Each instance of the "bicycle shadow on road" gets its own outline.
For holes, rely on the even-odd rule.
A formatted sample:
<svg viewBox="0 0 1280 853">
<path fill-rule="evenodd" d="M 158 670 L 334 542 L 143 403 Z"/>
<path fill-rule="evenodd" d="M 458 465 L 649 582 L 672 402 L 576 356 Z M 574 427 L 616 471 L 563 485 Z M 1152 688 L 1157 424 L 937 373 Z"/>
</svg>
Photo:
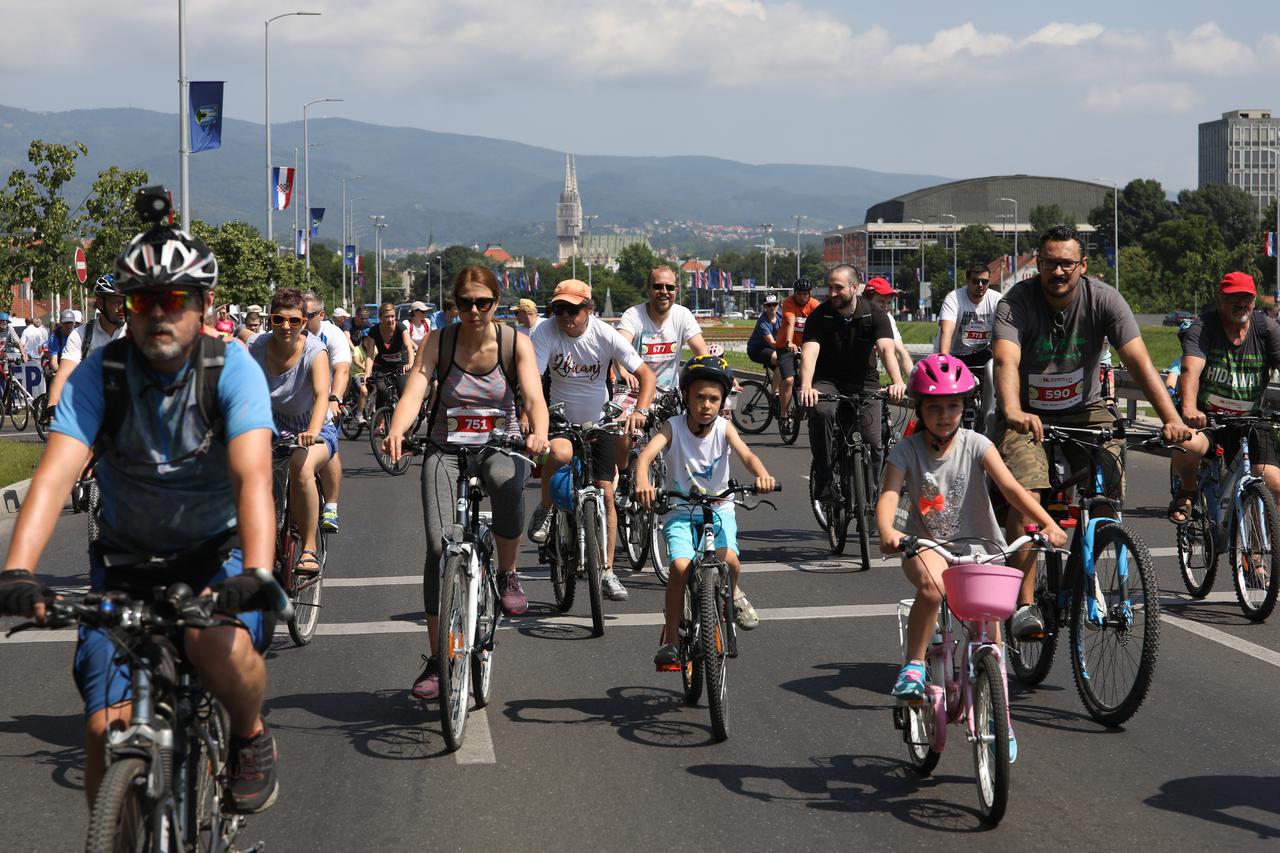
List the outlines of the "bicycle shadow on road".
<svg viewBox="0 0 1280 853">
<path fill-rule="evenodd" d="M 449 754 L 438 724 L 438 712 L 434 702 L 424 709 L 424 703 L 413 698 L 408 690 L 387 689 L 367 692 L 296 694 L 269 698 L 264 704 L 264 716 L 268 716 L 273 730 L 290 736 L 331 738 L 336 735 L 347 739 L 361 754 L 374 758 L 399 761 L 435 758 Z M 291 721 L 280 717 L 291 711 L 303 711 L 329 722 Z"/>
<path fill-rule="evenodd" d="M 590 622 L 591 618 L 589 613 L 577 615 L 585 620 L 585 624 L 567 624 L 563 622 L 543 621 L 575 616 L 572 612 L 565 613 L 553 604 L 530 601 L 526 612 L 518 617 L 510 617 L 504 620 L 503 628 L 510 627 L 523 636 L 548 640 L 575 641 L 594 639 Z"/>
<path fill-rule="evenodd" d="M 738 530 L 739 543 L 754 543 L 749 546 L 743 545 L 741 551 L 747 555 L 751 561 L 771 561 L 791 564 L 834 559 L 815 520 L 813 529 L 784 528 L 780 529 Z"/>
<path fill-rule="evenodd" d="M 887 710 L 893 707 L 887 693 L 893 686 L 899 668 L 896 664 L 880 662 L 845 662 L 812 665 L 811 669 L 828 673 L 790 681 L 779 685 L 783 689 L 841 710 Z M 883 700 L 874 704 L 854 704 L 836 694 L 846 690 L 865 690 Z"/>
<path fill-rule="evenodd" d="M 655 747 L 678 748 L 714 745 L 714 738 L 709 725 L 705 708 L 691 708 L 685 704 L 683 693 L 679 691 L 641 686 L 611 687 L 605 695 L 575 698 L 514 700 L 507 703 L 503 712 L 511 722 L 556 725 L 603 724 L 613 727 L 623 739 L 642 745 Z M 700 722 L 674 718 L 676 714 L 686 710 L 698 716 Z"/>
<path fill-rule="evenodd" d="M 1254 622 L 1243 615 L 1236 599 L 1230 601 L 1214 602 L 1199 600 L 1166 600 L 1161 602 L 1162 610 L 1170 614 L 1203 624 L 1230 627 L 1248 628 L 1265 624 Z"/>
<path fill-rule="evenodd" d="M 73 790 L 83 790 L 84 742 L 84 718 L 81 714 L 61 715 L 29 714 L 16 716 L 8 720 L 0 721 L 0 734 L 24 735 L 40 741 L 49 746 L 24 753 L 0 754 L 0 767 L 6 759 L 16 759 L 25 765 L 33 763 L 52 767 L 51 778 L 58 786 Z"/>
<path fill-rule="evenodd" d="M 921 778 L 905 761 L 870 755 L 811 756 L 809 766 L 767 767 L 756 765 L 709 764 L 690 766 L 687 770 L 691 775 L 720 782 L 730 792 L 765 803 L 794 804 L 821 811 L 870 814 L 885 813 L 913 826 L 941 832 L 970 833 L 985 830 L 977 810 L 931 795 L 942 785 L 963 785 L 966 797 L 971 795 L 973 780 L 966 776 L 936 775 Z"/>
<path fill-rule="evenodd" d="M 1197 818 L 1254 834 L 1260 839 L 1280 839 L 1280 776 L 1219 775 L 1189 777 L 1170 781 L 1161 786 L 1160 791 L 1143 801 L 1146 805 Z M 1264 823 L 1232 811 L 1247 810 L 1272 816 L 1271 823 Z"/>
</svg>

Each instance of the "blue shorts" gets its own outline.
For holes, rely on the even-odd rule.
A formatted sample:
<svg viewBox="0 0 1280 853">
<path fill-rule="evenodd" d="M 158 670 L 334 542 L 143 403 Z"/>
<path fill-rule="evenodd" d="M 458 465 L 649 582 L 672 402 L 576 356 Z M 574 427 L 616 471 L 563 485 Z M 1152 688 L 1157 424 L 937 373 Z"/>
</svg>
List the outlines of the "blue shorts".
<svg viewBox="0 0 1280 853">
<path fill-rule="evenodd" d="M 701 511 L 691 511 L 687 506 L 676 509 L 663 520 L 663 532 L 670 560 L 684 559 L 693 560 L 698 554 L 701 543 Z M 736 514 L 719 509 L 713 510 L 714 521 L 715 545 L 717 549 L 724 548 L 738 554 Z"/>
<path fill-rule="evenodd" d="M 338 452 L 338 447 L 339 431 L 336 423 L 331 419 L 325 421 L 319 433 L 319 437 L 325 444 L 328 448 L 330 457 L 336 456 Z"/>
<path fill-rule="evenodd" d="M 86 716 L 131 699 L 131 677 L 129 665 L 116 660 L 117 651 L 106 629 L 91 629 L 80 626 L 72 673 L 83 700 Z M 266 635 L 264 614 L 260 612 L 245 612 L 237 616 L 249 630 L 255 648 L 262 652 L 272 639 Z M 240 574 L 243 570 L 242 553 L 240 549 L 233 549 L 219 571 L 208 582 L 212 583 Z M 91 591 L 98 592 L 105 591 L 105 571 L 97 557 L 91 555 Z"/>
</svg>

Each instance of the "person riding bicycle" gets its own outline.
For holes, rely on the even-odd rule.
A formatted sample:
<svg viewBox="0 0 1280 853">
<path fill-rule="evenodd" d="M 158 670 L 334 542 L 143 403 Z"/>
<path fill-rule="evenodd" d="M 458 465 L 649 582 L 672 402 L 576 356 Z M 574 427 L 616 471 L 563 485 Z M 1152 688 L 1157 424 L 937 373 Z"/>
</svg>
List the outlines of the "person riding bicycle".
<svg viewBox="0 0 1280 853">
<path fill-rule="evenodd" d="M 75 312 L 71 309 L 66 309 L 61 312 L 58 326 L 51 332 L 46 348 L 49 358 L 49 367 L 56 374 L 59 364 L 59 360 L 67 342 L 76 327 Z"/>
<path fill-rule="evenodd" d="M 961 426 L 966 400 L 977 388 L 972 372 L 958 357 L 932 353 L 914 367 L 908 388 L 920 429 L 894 446 L 887 461 L 876 516 L 883 554 L 899 553 L 903 536 L 912 535 L 942 542 L 977 538 L 1002 549 L 1005 542 L 989 498 L 988 476 L 1014 506 L 1042 527 L 1045 538 L 1057 548 L 1065 544 L 1067 536 L 1035 498 L 1020 487 L 988 437 Z M 916 590 L 907 625 L 907 657 L 891 693 L 899 698 L 923 698 L 928 676 L 925 658 L 942 599 L 942 572 L 948 567 L 942 556 L 923 550 L 917 557 L 903 557 L 902 570 Z M 904 530 L 894 527 L 903 487 L 908 495 L 908 511 Z"/>
<path fill-rule="evenodd" d="M 655 485 L 649 481 L 649 468 L 659 453 L 665 451 L 670 482 L 662 485 L 688 494 L 700 489 L 716 494 L 727 488 L 730 477 L 729 459 L 732 451 L 755 477 L 755 486 L 760 493 L 771 492 L 777 484 L 762 462 L 747 446 L 730 421 L 718 415 L 733 385 L 733 372 L 727 362 L 719 356 L 704 355 L 691 358 L 680 372 L 679 387 L 685 402 L 685 414 L 667 420 L 640 454 L 637 464 L 636 498 L 648 510 L 656 497 Z M 701 515 L 692 518 L 688 507 L 675 504 L 662 523 L 670 561 L 670 577 L 666 585 L 664 641 L 653 660 L 660 670 L 678 663 L 677 630 L 682 616 L 685 584 L 690 563 L 697 557 L 701 544 Z M 736 590 L 739 565 L 735 505 L 727 500 L 714 509 L 716 555 L 727 564 L 734 583 L 736 608 L 741 601 L 752 618 L 736 620 L 747 631 L 759 624 L 753 608 Z"/>
<path fill-rule="evenodd" d="M 752 362 L 774 369 L 770 371 L 773 392 L 776 396 L 780 391 L 779 372 L 776 368 L 778 363 L 778 344 L 781 321 L 778 311 L 779 302 L 777 296 L 769 295 L 764 298 L 760 315 L 747 342 L 747 355 Z"/>
<path fill-rule="evenodd" d="M 434 375 L 438 377 L 438 391 L 433 402 L 427 428 L 431 442 L 423 458 L 421 491 L 427 545 L 423 570 L 423 599 L 429 630 L 430 655 L 412 687 L 412 696 L 422 700 L 434 699 L 439 692 L 438 635 L 443 538 L 455 518 L 456 487 L 460 462 L 457 447 L 484 443 L 490 432 L 520 434 L 517 399 L 521 400 L 531 426 L 525 437 L 525 447 L 531 456 L 541 455 L 548 447 L 548 413 L 530 340 L 494 318 L 500 299 L 500 281 L 487 266 L 465 266 L 454 279 L 452 293 L 461 321 L 431 335 L 415 363 L 384 440 L 384 449 L 393 460 L 400 458 L 405 434 L 417 417 Z M 525 614 L 528 602 L 517 573 L 518 541 L 524 525 L 523 489 L 528 467 L 523 460 L 500 453 L 490 453 L 479 466 L 479 475 L 491 504 L 500 600 L 504 611 L 513 616 Z"/>
<path fill-rule="evenodd" d="M 0 311 L 0 348 L 3 352 L 6 361 L 12 361 L 23 360 L 23 350 L 19 334 L 11 323 L 11 317 L 9 313 Z"/>
<path fill-rule="evenodd" d="M 893 315 L 893 299 L 902 293 L 895 289 L 891 283 L 882 277 L 873 277 L 866 285 L 863 290 L 871 304 L 885 312 L 889 319 L 897 359 L 903 376 L 909 376 L 913 367 L 913 362 L 902 339 L 901 334 Z"/>
<path fill-rule="evenodd" d="M 818 403 L 818 395 L 823 392 L 847 395 L 879 391 L 880 377 L 876 362 L 878 356 L 890 378 L 888 396 L 892 402 L 901 402 L 906 391 L 900 371 L 888 315 L 857 294 L 857 272 L 851 265 L 842 264 L 833 268 L 828 275 L 829 299 L 810 315 L 804 331 L 804 345 L 798 401 L 812 410 L 809 427 L 814 476 L 814 494 L 821 500 L 829 499 L 832 485 L 831 448 L 837 431 L 838 404 Z M 869 449 L 872 475 L 877 479 L 883 463 L 882 410 L 879 404 L 865 406 L 857 413 L 862 439 Z"/>
<path fill-rule="evenodd" d="M 655 388 L 655 374 L 628 340 L 594 314 L 590 286 L 578 279 L 567 279 L 556 285 L 551 302 L 554 322 L 540 324 L 529 337 L 534 347 L 538 371 L 549 376 L 549 404 L 565 403 L 567 417 L 573 424 L 598 420 L 608 397 L 607 378 L 611 362 L 635 374 L 640 386 L 635 410 L 625 419 L 628 432 L 642 432 Z M 626 600 L 627 592 L 611 566 L 617 543 L 617 519 L 614 493 L 617 454 L 615 435 L 598 434 L 590 451 L 596 484 L 603 492 L 608 524 L 607 565 L 602 572 L 603 592 L 612 600 Z M 543 465 L 541 502 L 531 517 L 528 533 L 533 543 L 545 543 L 552 523 L 550 485 L 554 472 L 571 461 L 573 448 L 568 438 L 556 438 L 550 442 L 550 453 Z"/>
<path fill-rule="evenodd" d="M 1242 272 L 1228 272 L 1220 281 L 1215 305 L 1193 321 L 1182 337 L 1183 358 L 1179 388 L 1182 419 L 1196 430 L 1206 425 L 1206 415 L 1252 415 L 1259 414 L 1272 371 L 1280 367 L 1280 324 L 1254 308 L 1257 288 L 1252 277 Z M 1244 427 L 1216 431 L 1213 441 L 1224 449 L 1224 459 L 1233 460 L 1242 439 L 1247 435 L 1252 474 L 1263 477 L 1269 490 L 1280 499 L 1280 456 L 1277 452 L 1274 430 Z M 1171 455 L 1171 470 L 1181 484 L 1169 507 L 1169 520 L 1179 525 L 1189 520 L 1196 493 L 1198 467 L 1211 446 L 1207 435 L 1199 432 L 1182 445 L 1186 452 Z"/>
<path fill-rule="evenodd" d="M 96 317 L 71 332 L 60 354 L 58 370 L 49 388 L 47 410 L 50 417 L 54 417 L 63 386 L 78 364 L 94 351 L 126 335 L 124 297 L 116 286 L 114 274 L 105 274 L 97 279 L 94 286 Z"/>
<path fill-rule="evenodd" d="M 966 283 L 963 289 L 954 289 L 944 298 L 939 314 L 939 334 L 937 347 L 938 353 L 955 355 L 976 373 L 992 359 L 992 330 L 995 319 L 996 307 L 1002 298 L 1001 292 L 990 288 L 990 273 L 986 264 L 974 263 L 966 270 Z"/>
<path fill-rule="evenodd" d="M 16 523 L 0 579 L 0 614 L 33 614 L 43 621 L 45 586 L 32 573 L 48 543 L 64 502 L 92 454 L 96 456 L 101 501 L 100 538 L 89 553 L 89 588 L 95 592 L 117 590 L 150 597 L 153 586 L 184 582 L 194 590 L 213 589 L 227 614 L 252 604 L 262 584 L 242 567 L 271 567 L 273 547 L 270 459 L 272 428 L 266 382 L 246 351 L 203 336 L 201 319 L 212 304 L 218 262 L 204 243 L 178 228 L 158 225 L 132 239 L 115 262 L 117 282 L 128 302 L 129 338 L 97 348 L 69 379 L 47 445 Z M 232 741 L 228 768 L 235 811 L 256 812 L 270 806 L 277 794 L 275 742 L 259 715 L 267 679 L 261 652 L 272 639 L 262 613 L 244 611 L 235 625 L 186 632 L 185 652 L 203 683 L 229 712 Z M 91 806 L 104 773 L 106 732 L 129 723 L 131 687 L 128 662 L 120 659 L 106 629 L 80 630 L 73 670 L 85 709 L 85 792 Z M 135 565 L 147 557 L 172 558 L 178 568 L 148 569 Z"/>
<path fill-rule="evenodd" d="M 347 337 L 338 327 L 327 319 L 324 302 L 315 291 L 305 291 L 303 295 L 305 305 L 306 329 L 309 335 L 317 337 L 327 350 L 331 373 L 331 382 L 328 404 L 329 418 L 336 423 L 338 416 L 339 404 L 346 393 L 351 374 L 352 352 Z M 342 476 L 342 466 L 340 454 L 335 447 L 330 459 L 320 470 L 321 484 L 325 497 L 325 503 L 321 513 L 321 527 L 327 533 L 338 533 L 340 529 L 338 505 Z"/>
<path fill-rule="evenodd" d="M 273 331 L 255 336 L 248 344 L 249 352 L 263 369 L 270 392 L 272 414 L 279 431 L 293 434 L 297 445 L 289 457 L 289 505 L 302 542 L 295 571 L 301 574 L 315 574 L 322 570 L 317 549 L 320 500 L 314 477 L 337 451 L 338 428 L 329 416 L 330 366 L 326 349 L 316 336 L 305 334 L 304 296 L 297 288 L 281 288 L 272 294 L 269 318 Z"/>
<path fill-rule="evenodd" d="M 989 432 L 1009 468 L 1023 488 L 1038 494 L 1050 488 L 1049 461 L 1043 443 L 1045 425 L 1073 427 L 1110 426 L 1117 418 L 1100 395 L 1100 362 L 1104 338 L 1117 347 L 1122 359 L 1163 423 L 1163 440 L 1178 443 L 1190 437 L 1192 432 L 1179 417 L 1150 358 L 1130 307 L 1113 287 L 1086 275 L 1087 263 L 1077 234 L 1067 226 L 1054 226 L 1040 237 L 1037 262 L 1039 276 L 1016 283 L 998 304 L 993 329 L 996 384 L 1000 404 Z M 1043 620 L 1034 602 L 1035 554 L 1030 549 L 1011 556 L 1008 563 L 1025 574 L 1011 628 L 1019 640 L 1043 632 Z M 1104 455 L 1104 493 L 1123 500 L 1124 481 L 1118 448 Z M 1010 539 L 1018 537 L 1029 518 L 1015 507 L 1011 507 L 1005 524 Z M 1087 464 L 1087 454 L 1067 449 L 1068 462 L 1075 467 Z"/>
<path fill-rule="evenodd" d="M 403 394 L 407 375 L 415 357 L 415 348 L 410 338 L 409 330 L 396 321 L 397 312 L 394 303 L 384 301 L 379 308 L 379 323 L 369 328 L 361 343 L 368 357 L 372 359 L 372 373 L 386 373 L 394 383 L 399 397 Z M 378 405 L 385 405 L 379 389 Z"/>
<path fill-rule="evenodd" d="M 801 277 L 794 281 L 792 295 L 784 300 L 780 309 L 781 320 L 776 338 L 777 362 L 780 385 L 779 412 L 782 420 L 795 415 L 791 406 L 798 374 L 797 366 L 800 361 L 807 319 L 822 302 L 811 296 L 813 285 L 809 278 Z"/>
</svg>

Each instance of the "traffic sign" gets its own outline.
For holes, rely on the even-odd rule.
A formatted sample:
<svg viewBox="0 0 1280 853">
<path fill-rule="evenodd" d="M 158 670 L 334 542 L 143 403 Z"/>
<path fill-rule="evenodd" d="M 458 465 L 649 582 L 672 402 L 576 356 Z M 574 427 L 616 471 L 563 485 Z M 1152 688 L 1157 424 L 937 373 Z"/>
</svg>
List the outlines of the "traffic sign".
<svg viewBox="0 0 1280 853">
<path fill-rule="evenodd" d="M 85 253 L 82 247 L 75 248 L 74 263 L 75 270 L 78 281 L 82 284 L 86 282 L 87 278 L 87 265 Z"/>
</svg>

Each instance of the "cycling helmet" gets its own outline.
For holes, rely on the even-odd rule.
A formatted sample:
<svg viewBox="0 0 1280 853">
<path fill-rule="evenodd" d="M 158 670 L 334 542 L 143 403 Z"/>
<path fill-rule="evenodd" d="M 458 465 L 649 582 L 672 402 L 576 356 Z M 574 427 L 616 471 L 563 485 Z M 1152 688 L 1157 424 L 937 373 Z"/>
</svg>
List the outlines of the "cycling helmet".
<svg viewBox="0 0 1280 853">
<path fill-rule="evenodd" d="M 908 390 L 912 397 L 918 400 L 929 397 L 941 397 L 970 394 L 976 387 L 976 382 L 972 373 L 966 365 L 958 359 L 950 355 L 936 353 L 928 356 L 919 362 L 912 371 L 908 385 Z"/>
<path fill-rule="evenodd" d="M 812 281 L 806 277 L 801 277 L 796 279 L 793 285 L 793 290 L 798 291 L 812 291 L 813 287 Z"/>
<path fill-rule="evenodd" d="M 681 371 L 679 378 L 679 386 L 682 396 L 686 393 L 691 382 L 695 380 L 710 380 L 718 382 L 722 387 L 726 398 L 733 385 L 733 370 L 721 356 L 707 354 L 692 357 L 685 364 Z"/>
<path fill-rule="evenodd" d="M 115 260 L 115 292 L 126 292 L 156 286 L 194 287 L 207 290 L 213 288 L 217 281 L 217 262 L 212 252 L 203 241 L 178 228 L 165 225 L 158 225 L 134 237 Z"/>
<path fill-rule="evenodd" d="M 708 355 L 719 357 L 723 357 L 724 353 L 724 346 L 718 343 L 713 343 L 708 346 Z"/>
<path fill-rule="evenodd" d="M 94 291 L 95 295 L 110 295 L 119 293 L 115 285 L 115 276 L 108 273 L 98 278 L 95 283 Z"/>
<path fill-rule="evenodd" d="M 10 322 L 10 314 L 7 312 L 0 312 L 0 322 Z"/>
</svg>

